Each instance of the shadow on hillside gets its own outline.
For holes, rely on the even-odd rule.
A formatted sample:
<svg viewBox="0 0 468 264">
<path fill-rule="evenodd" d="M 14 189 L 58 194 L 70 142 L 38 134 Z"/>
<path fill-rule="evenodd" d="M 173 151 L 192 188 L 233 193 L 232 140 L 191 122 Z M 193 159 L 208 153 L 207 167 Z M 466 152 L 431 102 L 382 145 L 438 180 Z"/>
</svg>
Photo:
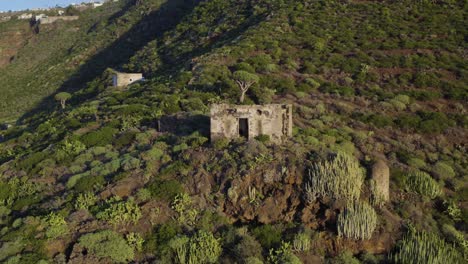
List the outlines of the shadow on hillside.
<svg viewBox="0 0 468 264">
<path fill-rule="evenodd" d="M 201 1 L 187 0 L 168 0 L 158 9 L 144 17 L 135 25 L 111 44 L 85 62 L 70 79 L 64 82 L 56 92 L 69 92 L 73 93 L 86 87 L 87 83 L 102 75 L 103 71 L 109 68 L 117 67 L 122 64 L 128 62 L 131 57 L 148 43 L 164 35 L 164 33 L 176 27 L 179 21 L 195 7 Z M 19 124 L 38 113 L 50 111 L 57 108 L 53 95 L 43 99 L 35 108 L 25 113 L 19 120 Z M 123 13 L 118 12 L 110 19 L 123 15 Z M 125 6 L 126 12 L 132 6 Z M 133 4 L 139 1 L 132 1 Z"/>
<path fill-rule="evenodd" d="M 192 115 L 185 113 L 175 115 L 167 116 L 162 117 L 160 121 L 160 132 L 166 132 L 171 133 L 178 136 L 187 136 L 195 132 L 197 132 L 201 135 L 209 138 L 210 128 L 210 118 L 206 115 Z"/>
</svg>

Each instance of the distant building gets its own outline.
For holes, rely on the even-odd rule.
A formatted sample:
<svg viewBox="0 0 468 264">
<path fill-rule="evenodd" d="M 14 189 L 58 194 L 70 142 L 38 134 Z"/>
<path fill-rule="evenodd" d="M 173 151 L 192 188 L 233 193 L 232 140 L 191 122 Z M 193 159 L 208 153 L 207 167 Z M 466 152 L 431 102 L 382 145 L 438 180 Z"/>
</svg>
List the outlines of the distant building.
<svg viewBox="0 0 468 264">
<path fill-rule="evenodd" d="M 43 14 L 38 14 L 40 15 L 35 15 L 34 18 L 35 21 L 38 22 L 45 18 L 47 18 L 47 15 Z"/>
<path fill-rule="evenodd" d="M 103 3 L 98 2 L 94 2 L 92 3 L 93 7 L 94 8 L 95 8 L 99 7 L 103 5 Z"/>
<path fill-rule="evenodd" d="M 65 14 L 65 11 L 61 10 L 58 10 L 58 15 L 61 16 Z"/>
<path fill-rule="evenodd" d="M 19 16 L 18 17 L 19 20 L 29 20 L 33 18 L 33 14 L 31 13 L 25 13 L 23 14 L 22 14 Z"/>
<path fill-rule="evenodd" d="M 120 72 L 113 74 L 113 86 L 116 87 L 124 87 L 136 82 L 144 80 L 142 73 L 118 73 Z"/>
<path fill-rule="evenodd" d="M 0 21 L 5 22 L 11 20 L 11 16 L 2 16 L 1 18 L 0 16 Z"/>
<path fill-rule="evenodd" d="M 211 105 L 211 140 L 223 138 L 233 139 L 241 137 L 250 140 L 260 135 L 266 135 L 270 136 L 270 140 L 274 142 L 279 143 L 292 136 L 292 105 L 286 104 L 252 105 L 240 105 L 218 104 Z"/>
</svg>

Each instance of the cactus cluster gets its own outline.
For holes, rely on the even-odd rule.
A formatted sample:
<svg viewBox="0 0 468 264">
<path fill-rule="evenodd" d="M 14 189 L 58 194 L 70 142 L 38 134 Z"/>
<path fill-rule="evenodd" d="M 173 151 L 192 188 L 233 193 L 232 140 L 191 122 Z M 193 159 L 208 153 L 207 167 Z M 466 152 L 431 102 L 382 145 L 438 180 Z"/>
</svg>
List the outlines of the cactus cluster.
<svg viewBox="0 0 468 264">
<path fill-rule="evenodd" d="M 191 264 L 217 263 L 218 259 L 222 252 L 222 248 L 219 239 L 215 238 L 212 233 L 204 231 L 198 231 L 195 235 L 190 238 L 186 236 L 177 237 L 172 239 L 169 244 L 174 253 L 174 259 L 175 263 L 186 264 L 184 263 Z"/>
<path fill-rule="evenodd" d="M 370 239 L 377 225 L 377 214 L 372 206 L 365 202 L 354 202 L 356 203 L 349 204 L 338 217 L 337 222 L 338 235 L 341 237 L 351 238 L 361 240 Z"/>
<path fill-rule="evenodd" d="M 442 239 L 435 234 L 423 232 L 415 232 L 413 231 L 404 237 L 402 241 L 400 241 L 397 252 L 390 256 L 393 262 L 397 264 L 425 263 L 438 264 L 446 264 L 451 263 L 456 264 L 465 262 L 459 253 L 452 245 L 448 244 Z"/>
<path fill-rule="evenodd" d="M 364 180 L 364 173 L 357 160 L 351 156 L 343 153 L 339 153 L 332 159 L 314 164 L 309 171 L 309 178 L 305 188 L 305 195 L 309 201 L 314 196 L 326 196 L 337 199 L 357 200 L 360 196 L 361 190 Z"/>
<path fill-rule="evenodd" d="M 428 174 L 424 172 L 420 171 L 414 171 L 409 173 L 405 179 L 406 190 L 415 192 L 433 199 L 440 195 L 442 191 L 438 183 Z"/>
<path fill-rule="evenodd" d="M 310 250 L 311 246 L 311 240 L 310 235 L 304 232 L 305 233 L 300 233 L 295 235 L 293 242 L 293 249 L 296 251 L 302 252 L 306 252 Z"/>
</svg>

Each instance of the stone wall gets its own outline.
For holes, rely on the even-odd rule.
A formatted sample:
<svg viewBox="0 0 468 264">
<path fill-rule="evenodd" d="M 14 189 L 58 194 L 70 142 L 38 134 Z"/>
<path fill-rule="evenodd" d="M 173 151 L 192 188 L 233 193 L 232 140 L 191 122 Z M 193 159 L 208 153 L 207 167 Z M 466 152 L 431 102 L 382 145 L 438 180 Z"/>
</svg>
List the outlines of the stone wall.
<svg viewBox="0 0 468 264">
<path fill-rule="evenodd" d="M 143 76 L 142 73 L 117 73 L 113 75 L 113 86 L 116 87 L 123 87 L 131 84 L 135 82 L 143 80 Z"/>
<path fill-rule="evenodd" d="M 79 19 L 79 16 L 52 16 L 48 17 L 40 18 L 40 24 L 51 24 L 59 20 L 67 21 L 71 21 Z"/>
<path fill-rule="evenodd" d="M 268 135 L 273 142 L 281 142 L 286 138 L 292 136 L 292 105 L 281 104 L 259 105 L 239 105 L 215 104 L 211 106 L 211 122 L 210 126 L 211 136 L 211 140 L 215 140 L 221 138 L 225 138 L 232 139 L 240 137 L 244 137 L 249 140 L 254 138 L 259 135 Z"/>
</svg>

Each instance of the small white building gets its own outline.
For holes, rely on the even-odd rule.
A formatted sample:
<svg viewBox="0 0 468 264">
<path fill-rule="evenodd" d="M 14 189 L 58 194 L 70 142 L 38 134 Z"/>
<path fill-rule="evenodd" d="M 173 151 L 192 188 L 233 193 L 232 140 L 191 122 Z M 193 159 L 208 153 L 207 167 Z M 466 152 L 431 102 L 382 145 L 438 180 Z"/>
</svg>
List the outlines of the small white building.
<svg viewBox="0 0 468 264">
<path fill-rule="evenodd" d="M 93 7 L 94 8 L 95 8 L 99 7 L 103 5 L 103 3 L 99 2 L 94 2 L 92 3 Z"/>
<path fill-rule="evenodd" d="M 59 17 L 60 16 L 64 15 L 65 11 L 61 10 L 59 10 L 58 13 Z"/>
<path fill-rule="evenodd" d="M 24 13 L 19 16 L 18 17 L 19 20 L 29 20 L 33 18 L 33 14 L 31 13 Z"/>
<path fill-rule="evenodd" d="M 49 17 L 48 16 L 44 14 L 40 14 L 35 16 L 35 21 L 38 22 L 42 19 Z"/>
<path fill-rule="evenodd" d="M 136 82 L 138 82 L 144 80 L 143 74 L 141 73 L 122 73 L 118 72 L 114 74 L 112 78 L 114 88 L 115 87 L 124 87 Z"/>
</svg>

